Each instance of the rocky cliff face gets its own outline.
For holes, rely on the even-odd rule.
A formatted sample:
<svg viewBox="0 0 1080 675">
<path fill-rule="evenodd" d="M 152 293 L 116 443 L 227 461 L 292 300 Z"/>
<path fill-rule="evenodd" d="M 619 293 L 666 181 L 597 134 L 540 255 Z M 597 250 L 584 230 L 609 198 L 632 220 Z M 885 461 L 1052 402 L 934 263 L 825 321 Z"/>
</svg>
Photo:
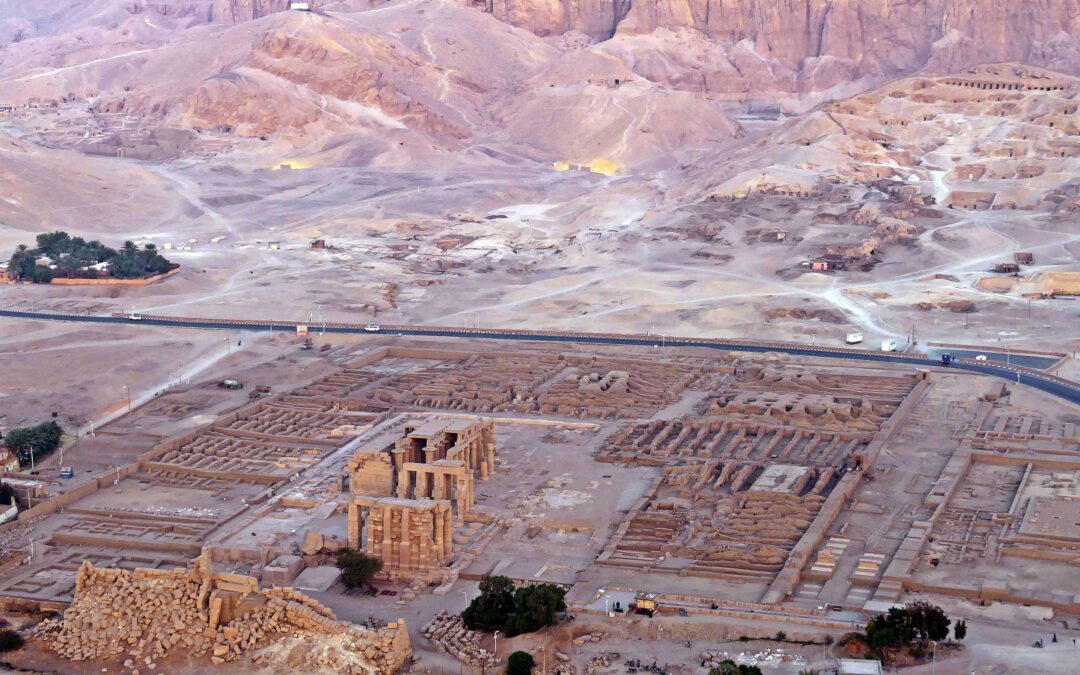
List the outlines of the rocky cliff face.
<svg viewBox="0 0 1080 675">
<path fill-rule="evenodd" d="M 180 17 L 196 17 L 205 22 L 210 22 L 231 24 L 260 18 L 270 14 L 288 9 L 291 0 L 212 0 L 208 2 L 195 0 L 181 0 L 177 2 L 152 1 L 144 3 L 132 3 L 132 10 L 140 10 L 146 7 L 164 15 Z"/>
<path fill-rule="evenodd" d="M 686 74 L 691 64 L 667 67 L 673 79 L 700 81 L 705 89 L 717 90 L 707 82 L 712 77 L 721 90 L 738 91 L 755 86 L 785 90 L 817 90 L 838 84 L 852 77 L 873 77 L 910 72 L 929 64 L 933 69 L 952 70 L 984 62 L 1021 61 L 1078 71 L 1080 64 L 1074 58 L 1080 43 L 1080 0 L 728 0 L 474 0 L 473 5 L 507 22 L 544 36 L 579 31 L 596 41 L 649 35 L 665 28 L 673 32 L 692 30 L 712 43 L 691 60 L 716 62 L 718 50 L 724 52 L 723 63 L 698 63 L 699 76 Z M 680 61 L 673 45 L 660 50 L 668 60 Z M 731 68 L 736 76 L 715 77 L 717 71 Z M 770 71 L 784 71 L 779 77 Z"/>
</svg>

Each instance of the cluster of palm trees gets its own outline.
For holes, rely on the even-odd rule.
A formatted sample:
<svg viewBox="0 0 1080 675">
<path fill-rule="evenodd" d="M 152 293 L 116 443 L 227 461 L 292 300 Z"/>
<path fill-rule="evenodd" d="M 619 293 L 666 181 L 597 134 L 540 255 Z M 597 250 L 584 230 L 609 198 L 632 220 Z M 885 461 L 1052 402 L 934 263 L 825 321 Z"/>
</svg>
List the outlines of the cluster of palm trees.
<svg viewBox="0 0 1080 675">
<path fill-rule="evenodd" d="M 31 249 L 25 244 L 19 245 L 9 261 L 9 273 L 17 280 L 47 283 L 54 277 L 75 278 L 95 278 L 105 275 L 124 279 L 144 277 L 167 272 L 176 266 L 161 255 L 154 244 L 147 243 L 141 250 L 132 240 L 125 241 L 119 250 L 113 249 L 96 240 L 86 241 L 80 237 L 70 237 L 66 232 L 58 231 L 37 235 L 37 248 Z M 49 265 L 40 264 L 43 258 L 48 258 Z"/>
</svg>

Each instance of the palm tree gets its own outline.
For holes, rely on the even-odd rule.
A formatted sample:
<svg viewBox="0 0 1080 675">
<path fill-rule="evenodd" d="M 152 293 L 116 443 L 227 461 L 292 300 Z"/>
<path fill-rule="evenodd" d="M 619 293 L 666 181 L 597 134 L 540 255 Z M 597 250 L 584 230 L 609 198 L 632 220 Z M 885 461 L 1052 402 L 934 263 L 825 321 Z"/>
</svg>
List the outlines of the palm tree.
<svg viewBox="0 0 1080 675">
<path fill-rule="evenodd" d="M 124 242 L 122 247 L 122 251 L 125 256 L 133 256 L 137 251 L 137 247 L 133 241 L 129 240 Z"/>
</svg>

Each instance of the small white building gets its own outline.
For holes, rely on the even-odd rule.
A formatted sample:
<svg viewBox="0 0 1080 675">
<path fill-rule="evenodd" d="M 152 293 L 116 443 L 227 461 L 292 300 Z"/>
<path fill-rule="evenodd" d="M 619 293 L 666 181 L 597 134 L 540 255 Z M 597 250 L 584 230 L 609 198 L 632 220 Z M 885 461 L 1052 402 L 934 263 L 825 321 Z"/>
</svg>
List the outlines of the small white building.
<svg viewBox="0 0 1080 675">
<path fill-rule="evenodd" d="M 311 11 L 310 3 L 306 2 L 291 2 L 289 6 L 289 10 L 300 11 Z"/>
</svg>

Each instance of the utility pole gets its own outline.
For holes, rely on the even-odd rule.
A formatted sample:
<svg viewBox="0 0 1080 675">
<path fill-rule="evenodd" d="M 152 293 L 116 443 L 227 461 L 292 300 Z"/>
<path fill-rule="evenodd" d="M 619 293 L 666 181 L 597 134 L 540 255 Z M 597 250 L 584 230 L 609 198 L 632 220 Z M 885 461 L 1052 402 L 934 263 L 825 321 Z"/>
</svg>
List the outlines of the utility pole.
<svg viewBox="0 0 1080 675">
<path fill-rule="evenodd" d="M 130 386 L 126 385 L 122 385 L 122 388 L 126 391 L 127 403 L 127 411 L 130 412 L 132 407 Z"/>
</svg>

